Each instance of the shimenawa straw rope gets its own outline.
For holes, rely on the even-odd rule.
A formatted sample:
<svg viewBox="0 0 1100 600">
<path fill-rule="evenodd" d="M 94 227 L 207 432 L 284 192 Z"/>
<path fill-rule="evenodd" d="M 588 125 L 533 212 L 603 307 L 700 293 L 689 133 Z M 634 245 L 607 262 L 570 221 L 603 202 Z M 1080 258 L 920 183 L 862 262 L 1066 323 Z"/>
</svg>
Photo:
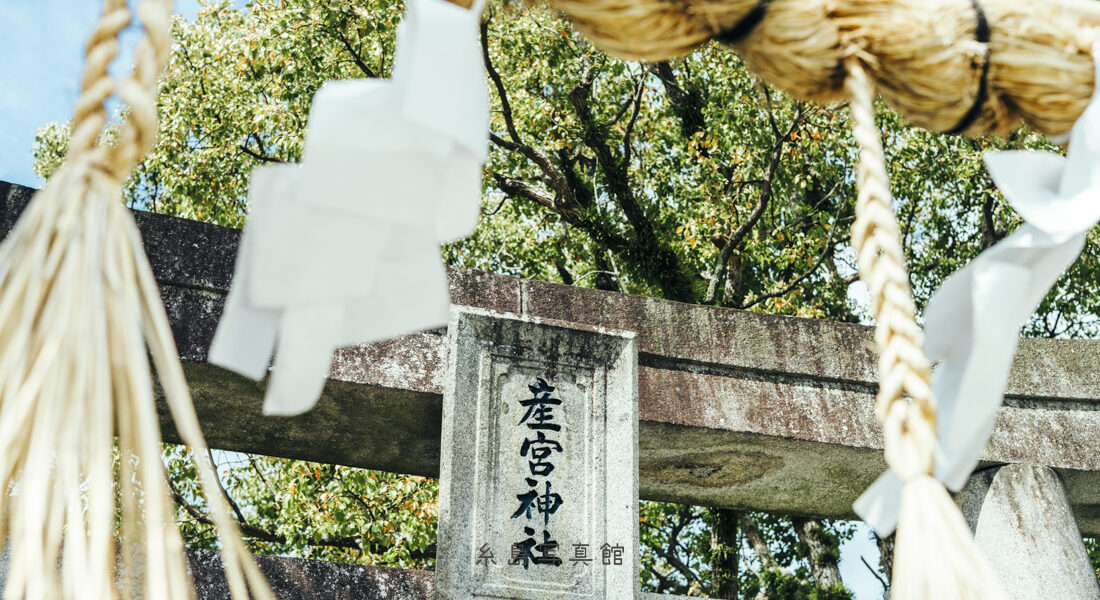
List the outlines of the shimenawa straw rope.
<svg viewBox="0 0 1100 600">
<path fill-rule="evenodd" d="M 602 49 L 621 58 L 655 61 L 683 55 L 712 39 L 731 41 L 750 69 L 772 84 L 799 98 L 825 103 L 844 100 L 845 58 L 853 51 L 858 52 L 882 98 L 917 125 L 935 131 L 952 132 L 975 105 L 976 117 L 960 132 L 969 135 L 1008 132 L 1022 120 L 1051 137 L 1066 135 L 1092 95 L 1094 75 L 1091 56 L 1092 28 L 1100 24 L 1100 10 L 1080 0 L 843 0 L 547 0 L 563 12 Z"/>
<path fill-rule="evenodd" d="M 164 309 L 135 224 L 121 201 L 121 187 L 133 166 L 153 144 L 157 129 L 155 95 L 158 78 L 169 54 L 170 0 L 143 0 L 137 7 L 146 33 L 136 48 L 134 72 L 117 86 L 118 95 L 130 108 L 113 148 L 96 144 L 108 121 L 104 103 L 117 88 L 106 68 L 118 51 L 117 34 L 131 22 L 126 0 L 108 0 L 86 48 L 86 64 L 66 161 L 31 202 L 0 249 L 0 480 L 7 483 L 0 497 L 0 539 L 9 545 L 11 559 L 3 599 L 143 598 L 160 600 L 192 598 L 184 548 L 167 493 L 149 361 L 150 354 L 181 438 L 192 448 L 212 518 L 216 524 L 232 597 L 274 599 L 246 549 L 226 508 L 193 408 Z"/>
<path fill-rule="evenodd" d="M 874 117 L 872 86 L 858 58 L 848 59 L 846 89 L 849 94 L 854 136 L 860 152 L 857 176 L 858 193 L 852 235 L 860 276 L 867 283 L 876 320 L 875 339 L 879 354 L 879 386 L 875 414 L 884 428 L 886 461 L 904 482 L 896 541 L 891 598 L 897 600 L 1003 598 L 998 581 L 977 550 L 964 520 L 943 485 L 932 477 L 938 444 L 936 433 L 936 402 L 930 383 L 930 365 L 923 348 L 923 334 L 915 319 L 915 306 L 905 266 L 898 225 L 892 209 L 884 154 Z"/>
</svg>

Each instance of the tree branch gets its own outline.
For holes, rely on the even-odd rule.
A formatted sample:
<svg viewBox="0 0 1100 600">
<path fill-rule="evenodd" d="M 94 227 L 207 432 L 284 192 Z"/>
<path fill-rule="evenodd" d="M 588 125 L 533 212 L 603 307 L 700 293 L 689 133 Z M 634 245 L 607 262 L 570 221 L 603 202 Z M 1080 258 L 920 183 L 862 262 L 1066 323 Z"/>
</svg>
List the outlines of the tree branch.
<svg viewBox="0 0 1100 600">
<path fill-rule="evenodd" d="M 679 536 L 681 532 L 687 525 L 691 518 L 685 518 L 685 513 L 679 513 L 677 522 L 673 526 L 668 535 L 668 542 L 665 547 L 655 546 L 654 550 L 660 556 L 666 560 L 666 562 L 685 578 L 689 584 L 700 580 L 699 575 L 681 560 L 677 552 L 678 548 L 682 547 L 679 541 Z"/>
<path fill-rule="evenodd" d="M 663 85 L 667 97 L 676 115 L 680 121 L 681 133 L 685 139 L 691 139 L 696 133 L 705 129 L 705 120 L 702 108 L 703 103 L 699 93 L 693 89 L 686 89 L 677 82 L 675 73 L 669 63 L 663 61 L 650 66 L 650 72 L 656 75 Z M 704 147 L 702 153 L 706 153 Z"/>
<path fill-rule="evenodd" d="M 239 145 L 240 150 L 253 157 L 264 162 L 284 164 L 287 162 L 269 155 L 264 147 L 261 139 L 254 133 L 250 133 L 246 140 Z M 248 146 L 248 142 L 254 139 L 260 148 L 259 153 Z"/>
<path fill-rule="evenodd" d="M 514 196 L 505 195 L 494 209 L 487 211 L 481 208 L 481 214 L 485 216 L 491 216 L 497 214 L 503 207 L 506 202 Z"/>
<path fill-rule="evenodd" d="M 594 152 L 597 164 L 604 176 L 610 197 L 622 212 L 635 234 L 625 257 L 645 277 L 657 285 L 666 299 L 688 302 L 696 301 L 691 278 L 684 273 L 681 260 L 668 244 L 656 235 L 651 222 L 635 196 L 629 178 L 629 162 L 615 156 L 607 142 L 606 134 L 596 121 L 589 104 L 589 100 L 595 75 L 593 67 L 589 65 L 584 68 L 580 81 L 567 95 L 582 127 L 584 144 Z"/>
<path fill-rule="evenodd" d="M 493 65 L 490 57 L 488 43 L 488 20 L 481 20 L 480 27 L 482 53 L 486 70 L 496 89 L 501 102 L 506 128 L 512 141 L 517 144 L 522 143 L 514 122 L 513 113 L 503 81 Z"/>
<path fill-rule="evenodd" d="M 721 251 L 714 279 L 710 283 L 704 302 L 708 304 L 716 303 L 719 289 L 724 285 L 728 270 L 728 263 L 734 251 L 738 249 L 743 240 L 759 221 L 765 212 L 772 196 L 775 176 L 782 158 L 783 147 L 799 124 L 804 114 L 803 105 L 798 102 L 794 116 L 785 134 L 779 131 L 774 122 L 769 96 L 768 111 L 776 133 L 776 140 L 769 154 L 769 163 L 762 184 L 760 195 L 752 213 L 731 236 Z"/>
<path fill-rule="evenodd" d="M 255 455 L 250 454 L 246 454 L 253 471 L 255 472 L 270 494 L 274 495 L 275 491 L 262 471 L 259 467 Z M 276 506 L 277 511 L 281 510 L 281 507 Z"/>
<path fill-rule="evenodd" d="M 843 585 L 838 565 L 839 555 L 839 544 L 836 538 L 827 532 L 821 522 L 815 519 L 795 518 L 792 519 L 797 537 L 807 549 L 807 559 L 815 585 L 826 589 L 839 587 Z"/>
<path fill-rule="evenodd" d="M 769 123 L 773 132 L 776 137 L 780 137 L 780 130 L 776 119 L 775 118 L 774 109 L 771 96 L 768 88 L 765 83 L 761 82 L 759 88 L 758 88 L 765 101 Z"/>
<path fill-rule="evenodd" d="M 833 220 L 833 225 L 830 229 L 829 235 L 821 254 L 811 268 L 797 278 L 787 286 L 777 291 L 766 293 L 757 297 L 750 302 L 741 304 L 738 308 L 744 309 L 748 309 L 765 300 L 782 296 L 788 293 L 797 287 L 806 279 L 819 269 L 826 259 L 832 250 L 833 246 L 834 235 L 840 224 L 838 221 L 841 208 L 839 205 Z"/>
<path fill-rule="evenodd" d="M 639 115 L 645 89 L 644 80 L 640 78 L 638 82 L 636 91 L 634 95 L 632 113 L 625 129 L 622 146 L 623 162 L 624 168 L 628 168 L 631 160 L 632 147 L 631 140 L 635 124 Z"/>
<path fill-rule="evenodd" d="M 679 573 L 690 583 L 699 581 L 699 575 L 688 566 L 677 556 L 675 552 L 668 548 L 654 547 L 656 554 L 665 560 L 675 571 Z"/>
<path fill-rule="evenodd" d="M 883 578 L 868 562 L 861 554 L 860 558 L 862 562 L 865 566 L 871 573 L 879 582 L 883 587 L 884 591 L 889 590 L 889 585 Z"/>
<path fill-rule="evenodd" d="M 655 593 L 662 594 L 666 592 L 670 592 L 674 594 L 683 595 L 687 593 L 690 586 L 682 584 L 672 580 L 670 576 L 661 572 L 654 568 L 652 572 L 659 580 L 658 586 Z"/>
<path fill-rule="evenodd" d="M 215 474 L 215 479 L 219 489 L 236 516 L 239 523 L 246 523 L 247 521 L 239 506 L 228 493 L 221 480 L 220 476 L 217 472 L 217 464 L 211 450 L 207 447 L 207 455 Z"/>
<path fill-rule="evenodd" d="M 880 564 L 882 565 L 886 581 L 892 580 L 893 565 L 893 561 L 895 545 L 895 535 L 891 534 L 885 538 L 881 538 L 876 535 L 875 539 L 880 552 Z"/>
<path fill-rule="evenodd" d="M 763 536 L 754 522 L 747 514 L 741 517 L 739 524 L 742 532 L 750 543 L 762 567 L 766 571 L 774 571 L 786 574 L 787 572 L 778 562 L 775 558 Z"/>
<path fill-rule="evenodd" d="M 342 30 L 339 29 L 327 30 L 340 40 L 342 44 L 351 56 L 353 61 L 362 72 L 369 78 L 376 78 L 380 75 L 369 67 L 363 60 L 355 49 L 354 49 Z"/>
<path fill-rule="evenodd" d="M 502 114 L 510 140 L 506 140 L 490 131 L 490 141 L 506 150 L 519 153 L 537 166 L 557 194 L 553 203 L 543 205 L 558 212 L 579 211 L 579 206 L 574 191 L 561 171 L 556 168 L 545 155 L 523 141 L 515 125 L 513 113 L 506 89 L 500 76 L 491 61 L 488 44 L 488 20 L 483 20 L 480 25 L 483 60 L 487 72 L 495 87 L 502 106 Z"/>
<path fill-rule="evenodd" d="M 982 250 L 989 248 L 1003 237 L 1003 233 L 997 229 L 993 214 L 996 197 L 993 193 L 986 193 L 986 197 L 983 202 L 982 211 L 982 217 L 980 229 L 981 233 L 981 240 L 980 242 Z"/>
<path fill-rule="evenodd" d="M 506 177 L 499 174 L 493 173 L 497 187 L 508 196 L 514 196 L 530 200 L 550 209 L 561 212 L 557 205 L 555 193 L 525 181 Z M 570 216 L 562 214 L 566 220 L 572 222 Z"/>
<path fill-rule="evenodd" d="M 593 239 L 613 251 L 619 251 L 626 247 L 629 242 L 619 234 L 607 230 L 587 217 L 578 209 L 568 209 L 557 202 L 557 197 L 550 191 L 521 180 L 502 176 L 494 173 L 493 176 L 498 188 L 507 195 L 527 199 L 557 212 L 564 221 L 584 231 Z"/>
<path fill-rule="evenodd" d="M 589 98 L 594 78 L 594 71 L 592 67 L 587 67 L 584 72 L 580 82 L 569 92 L 568 96 L 584 129 L 584 144 L 595 152 L 597 162 L 608 181 L 609 188 L 617 204 L 641 238 L 654 238 L 652 227 L 634 196 L 627 173 L 628 166 L 614 156 L 604 137 L 598 133 L 599 128 L 589 106 Z"/>
<path fill-rule="evenodd" d="M 553 260 L 554 266 L 564 285 L 574 285 L 574 279 L 572 275 L 568 270 L 564 260 L 561 256 L 555 255 L 552 260 Z"/>
<path fill-rule="evenodd" d="M 769 164 L 763 179 L 760 196 L 752 214 L 733 234 L 730 239 L 729 244 L 735 247 L 739 246 L 743 240 L 764 214 L 772 195 L 774 184 L 775 176 L 782 158 L 782 149 L 800 123 L 803 115 L 803 106 L 800 102 L 796 108 L 795 115 L 785 133 L 778 135 L 769 155 Z"/>
</svg>

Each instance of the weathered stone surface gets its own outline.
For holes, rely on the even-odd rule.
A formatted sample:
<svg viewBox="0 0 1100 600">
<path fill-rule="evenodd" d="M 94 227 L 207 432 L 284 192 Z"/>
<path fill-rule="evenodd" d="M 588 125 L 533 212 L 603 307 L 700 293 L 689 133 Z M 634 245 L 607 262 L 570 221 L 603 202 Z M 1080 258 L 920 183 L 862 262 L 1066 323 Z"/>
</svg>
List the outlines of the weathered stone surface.
<svg viewBox="0 0 1100 600">
<path fill-rule="evenodd" d="M 36 190 L 19 185 L 0 181 L 0 198 L 4 201 L 0 208 L 0 227 L 4 236 L 11 230 L 20 215 L 31 199 Z"/>
<path fill-rule="evenodd" d="M 831 517 L 851 517 L 850 504 L 882 469 L 881 436 L 872 416 L 875 370 L 869 327 L 757 314 L 525 280 L 453 268 L 449 272 L 453 302 L 498 312 L 558 319 L 587 326 L 638 331 L 641 497 Z M 432 476 L 437 476 L 445 349 L 442 330 L 420 333 L 377 344 L 340 350 L 334 361 L 332 377 L 316 410 L 296 418 L 261 418 L 262 386 L 202 363 L 231 277 L 238 234 L 232 230 L 159 215 L 143 214 L 138 217 L 162 289 L 206 433 L 216 447 Z M 994 435 L 983 456 L 987 464 L 1020 462 L 1053 466 L 1061 475 L 1082 532 L 1100 536 L 1100 457 L 1094 440 L 1100 439 L 1100 341 L 1023 340 L 1012 370 L 1005 407 L 999 413 Z M 0 232 L 5 234 L 31 195 L 29 189 L 0 182 Z M 161 412 L 166 439 L 176 439 L 165 413 Z"/>
<path fill-rule="evenodd" d="M 972 533 L 976 530 L 984 501 L 995 476 L 1001 467 L 991 467 L 976 471 L 971 475 L 963 489 L 952 495 Z"/>
<path fill-rule="evenodd" d="M 157 278 L 164 285 L 206 290 L 223 294 L 228 290 L 233 274 L 233 268 L 240 237 L 238 230 L 181 218 L 134 210 L 135 220 L 141 230 L 147 256 L 151 264 L 155 265 Z"/>
<path fill-rule="evenodd" d="M 1056 597 L 1063 600 L 1095 600 L 1100 598 L 1100 588 L 1078 531 L 1060 479 L 1052 469 L 1039 466 L 1016 464 L 1006 466 L 998 470 L 985 496 L 976 528 L 975 540 L 1000 579 L 1009 598 L 1023 600 Z"/>
<path fill-rule="evenodd" d="M 505 277 L 479 271 L 452 268 L 448 271 L 452 304 L 463 306 L 474 306 L 494 312 L 516 315 L 524 314 L 526 301 L 520 279 Z"/>
<path fill-rule="evenodd" d="M 187 361 L 184 366 L 198 415 L 209 445 L 217 448 L 435 477 L 439 474 L 442 395 L 333 380 L 328 381 L 315 408 L 305 414 L 290 418 L 264 416 L 261 411 L 265 382 L 258 383 L 206 363 Z M 157 407 L 165 441 L 180 443 L 164 402 L 159 402 Z"/>
<path fill-rule="evenodd" d="M 231 281 L 240 232 L 232 229 L 171 216 L 133 211 L 142 234 L 144 246 L 159 283 L 181 358 L 204 361 Z M 33 189 L 0 181 L 0 237 L 6 236 L 33 195 Z"/>
<path fill-rule="evenodd" d="M 258 556 L 256 562 L 279 600 L 437 600 L 434 572 L 371 566 L 361 566 L 282 557 Z M 188 550 L 189 568 L 195 587 L 197 600 L 231 600 L 218 552 L 205 550 Z M 4 546 L 0 551 L 0 589 L 3 589 L 8 560 L 8 550 Z M 675 600 L 684 596 L 653 594 L 639 591 L 637 600 Z"/>
<path fill-rule="evenodd" d="M 418 571 L 369 566 L 360 566 L 278 557 L 257 557 L 258 565 L 271 584 L 277 598 L 281 600 L 436 600 L 435 572 Z M 197 600 L 230 600 L 220 560 L 216 552 L 203 550 L 190 550 L 189 555 L 191 573 L 196 584 Z M 675 600 L 684 596 L 662 595 L 640 592 L 637 600 Z"/>
<path fill-rule="evenodd" d="M 436 394 L 442 391 L 446 349 L 443 339 L 445 329 L 431 332 L 417 333 L 390 340 L 368 345 L 341 348 L 336 352 L 330 377 L 335 380 L 376 385 L 389 388 Z"/>
<path fill-rule="evenodd" d="M 255 561 L 279 600 L 435 600 L 435 572 L 408 570 L 382 567 L 351 565 L 281 557 L 257 556 Z M 197 600 L 231 600 L 220 557 L 216 551 L 188 549 L 188 566 L 195 588 Z M 8 564 L 8 548 L 0 546 L 0 590 L 4 588 Z"/>
<path fill-rule="evenodd" d="M 639 581 L 636 352 L 633 334 L 585 331 L 527 319 L 502 318 L 497 314 L 456 308 L 450 324 L 450 347 L 443 407 L 444 423 L 437 566 L 439 600 L 472 600 L 478 598 L 510 598 L 532 600 L 633 600 Z M 513 543 L 534 545 L 519 566 L 512 559 Z M 577 544 L 584 545 L 586 562 L 575 561 Z M 601 548 L 617 549 L 605 565 Z M 534 504 L 521 504 L 521 496 L 530 493 Z"/>
<path fill-rule="evenodd" d="M 809 377 L 816 381 L 850 381 L 874 383 L 875 365 L 869 328 L 856 325 L 745 312 L 527 280 L 518 282 L 524 295 L 524 314 L 637 332 L 641 362 L 682 363 L 685 371 L 692 366 L 729 365 L 749 374 L 781 374 L 792 381 Z"/>
<path fill-rule="evenodd" d="M 290 558 L 263 556 L 255 559 L 279 600 L 435 600 L 434 574 L 429 572 L 370 566 L 348 565 Z M 196 588 L 198 600 L 231 600 L 219 556 L 215 551 L 189 550 L 190 569 Z"/>
<path fill-rule="evenodd" d="M 737 432 L 672 425 L 642 420 L 639 425 L 639 470 L 641 499 L 655 500 L 740 509 L 764 510 L 789 514 L 827 516 L 831 518 L 853 518 L 851 504 L 886 467 L 880 451 L 839 445 L 801 442 L 779 437 L 769 437 Z"/>
</svg>

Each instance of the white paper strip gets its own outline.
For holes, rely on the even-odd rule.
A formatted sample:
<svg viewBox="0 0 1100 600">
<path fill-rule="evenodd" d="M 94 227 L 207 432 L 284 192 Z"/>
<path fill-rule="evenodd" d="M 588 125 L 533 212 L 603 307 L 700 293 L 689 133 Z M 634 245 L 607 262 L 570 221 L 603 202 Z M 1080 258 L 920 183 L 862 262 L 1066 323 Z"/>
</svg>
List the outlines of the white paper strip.
<svg viewBox="0 0 1100 600">
<path fill-rule="evenodd" d="M 488 92 L 483 76 L 471 81 L 470 73 L 483 73 L 482 54 L 479 35 L 480 14 L 487 0 L 476 0 L 469 10 L 442 0 L 418 0 L 410 3 L 406 19 L 402 23 L 397 36 L 406 38 L 406 43 L 398 47 L 394 68 L 394 79 L 400 81 L 402 113 L 409 120 L 456 141 L 482 163 L 487 157 L 488 107 Z"/>
<path fill-rule="evenodd" d="M 398 35 L 395 74 L 390 81 L 362 80 L 326 83 L 314 98 L 300 167 L 284 166 L 257 168 L 250 193 L 250 215 L 241 243 L 233 286 L 209 356 L 211 362 L 256 379 L 263 378 L 275 350 L 276 358 L 264 405 L 265 414 L 293 415 L 310 409 L 318 399 L 329 371 L 332 353 L 337 346 L 365 343 L 447 323 L 449 307 L 448 285 L 438 246 L 471 233 L 480 210 L 481 164 L 487 155 L 488 103 L 478 33 L 481 2 L 470 11 L 442 0 L 412 0 Z"/>
<path fill-rule="evenodd" d="M 254 229 L 262 228 L 261 221 L 264 215 L 263 205 L 294 180 L 297 167 L 290 165 L 276 165 L 252 170 L 249 192 L 249 203 L 251 214 L 240 239 L 232 285 L 208 355 L 209 362 L 230 369 L 257 381 L 266 375 L 275 346 L 280 313 L 279 309 L 262 309 L 251 304 L 249 296 L 251 274 L 249 268 L 256 250 Z"/>
<path fill-rule="evenodd" d="M 940 362 L 933 375 L 933 386 L 939 400 L 938 423 L 941 452 L 934 475 L 953 491 L 963 488 L 993 430 L 996 412 L 1001 403 L 1021 327 L 1060 276 L 1081 252 L 1087 233 L 1100 218 L 1100 92 L 1096 94 L 1072 130 L 1067 157 L 1051 153 L 1016 151 L 985 154 L 989 173 L 1008 202 L 1027 221 L 1016 232 L 989 249 L 951 277 L 937 291 L 925 309 L 926 346 L 930 360 Z M 890 534 L 896 526 L 901 487 L 900 478 L 888 471 L 855 502 L 854 509 L 881 537 Z M 1094 60 L 1100 82 L 1100 59 L 1094 47 Z"/>
</svg>

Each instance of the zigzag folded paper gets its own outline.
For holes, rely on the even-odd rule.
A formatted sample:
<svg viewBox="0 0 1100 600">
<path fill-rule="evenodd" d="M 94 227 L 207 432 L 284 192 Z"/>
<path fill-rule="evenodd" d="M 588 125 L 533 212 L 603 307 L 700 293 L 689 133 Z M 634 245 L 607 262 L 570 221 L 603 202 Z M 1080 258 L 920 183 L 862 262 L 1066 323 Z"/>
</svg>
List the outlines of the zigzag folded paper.
<svg viewBox="0 0 1100 600">
<path fill-rule="evenodd" d="M 232 289 L 208 357 L 211 362 L 258 380 L 266 374 L 273 353 L 276 358 L 264 403 L 265 414 L 293 415 L 313 407 L 328 375 L 332 353 L 339 346 L 370 342 L 447 323 L 449 307 L 448 287 L 438 245 L 468 235 L 476 224 L 480 206 L 481 166 L 487 155 L 488 105 L 478 34 L 480 4 L 468 11 L 444 0 L 413 0 L 399 29 L 393 79 L 328 82 L 314 97 L 300 166 L 280 165 L 257 168 L 252 177 L 249 218 L 241 242 Z"/>
</svg>

